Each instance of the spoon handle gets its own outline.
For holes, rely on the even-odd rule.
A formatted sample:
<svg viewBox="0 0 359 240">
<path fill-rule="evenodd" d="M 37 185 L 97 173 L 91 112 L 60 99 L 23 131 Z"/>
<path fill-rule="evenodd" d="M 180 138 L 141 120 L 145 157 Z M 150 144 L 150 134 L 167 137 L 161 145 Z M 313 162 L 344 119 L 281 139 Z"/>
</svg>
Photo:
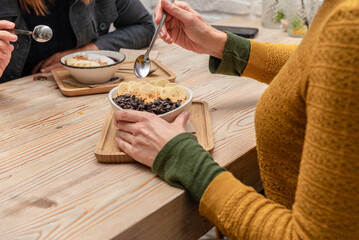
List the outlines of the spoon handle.
<svg viewBox="0 0 359 240">
<path fill-rule="evenodd" d="M 152 49 L 153 46 L 156 40 L 160 30 L 165 20 L 166 16 L 167 16 L 165 12 L 164 11 L 160 22 L 157 27 L 154 35 L 152 39 L 149 47 L 145 54 L 145 59 L 148 59 L 149 58 L 149 54 Z M 169 2 L 173 3 L 175 1 L 173 0 L 169 0 Z"/>
<path fill-rule="evenodd" d="M 19 34 L 28 35 L 32 35 L 32 32 L 30 31 L 18 29 L 4 29 L 4 30 L 14 34 Z"/>
<path fill-rule="evenodd" d="M 127 68 L 129 69 L 125 68 L 120 68 L 116 70 L 119 71 L 134 71 L 133 67 L 132 69 Z M 158 67 L 151 69 L 148 74 L 150 74 L 158 70 Z"/>
</svg>

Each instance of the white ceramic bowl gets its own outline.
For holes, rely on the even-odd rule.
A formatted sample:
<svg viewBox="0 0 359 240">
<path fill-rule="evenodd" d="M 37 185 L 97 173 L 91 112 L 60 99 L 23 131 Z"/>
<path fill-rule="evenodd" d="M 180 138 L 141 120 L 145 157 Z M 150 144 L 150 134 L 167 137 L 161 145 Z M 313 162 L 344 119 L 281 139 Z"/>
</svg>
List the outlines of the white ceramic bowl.
<svg viewBox="0 0 359 240">
<path fill-rule="evenodd" d="M 190 109 L 193 98 L 193 91 L 188 88 L 181 85 L 178 86 L 183 87 L 181 88 L 185 89 L 187 95 L 187 99 L 185 103 L 179 107 L 167 113 L 158 115 L 160 117 L 165 120 L 169 122 L 173 122 L 178 115 L 185 110 L 188 111 Z M 114 87 L 109 93 L 108 97 L 112 107 L 114 111 L 120 110 L 124 110 L 114 102 L 113 99 L 117 97 L 117 91 L 118 87 Z"/>
<path fill-rule="evenodd" d="M 66 55 L 60 59 L 60 63 L 70 72 L 75 79 L 81 83 L 86 84 L 94 84 L 103 83 L 109 81 L 114 75 L 119 66 L 125 59 L 125 55 L 119 52 L 113 51 L 101 50 L 96 51 L 85 51 L 77 52 L 70 54 Z M 105 56 L 111 58 L 115 62 L 108 65 L 92 67 L 83 67 L 71 66 L 66 64 L 66 59 L 69 58 L 74 57 L 78 55 L 82 55 L 85 54 L 95 54 Z"/>
</svg>

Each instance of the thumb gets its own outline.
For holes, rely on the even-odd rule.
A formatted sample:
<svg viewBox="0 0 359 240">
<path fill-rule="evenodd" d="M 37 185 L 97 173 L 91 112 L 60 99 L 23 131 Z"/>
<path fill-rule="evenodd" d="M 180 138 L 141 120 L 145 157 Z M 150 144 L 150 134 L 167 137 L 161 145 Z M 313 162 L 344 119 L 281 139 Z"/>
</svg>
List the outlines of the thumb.
<svg viewBox="0 0 359 240">
<path fill-rule="evenodd" d="M 182 113 L 177 116 L 175 120 L 172 124 L 179 126 L 183 128 L 185 128 L 187 122 L 190 116 L 190 112 L 188 111 L 183 111 Z"/>
<path fill-rule="evenodd" d="M 191 15 L 192 13 L 186 10 L 186 6 L 183 6 L 183 4 L 188 4 L 186 3 L 180 3 L 174 2 L 176 3 L 171 3 L 167 0 L 161 0 L 161 4 L 163 9 L 167 14 L 172 16 L 176 18 L 180 21 L 182 22 L 186 22 L 190 20 L 191 19 Z"/>
</svg>

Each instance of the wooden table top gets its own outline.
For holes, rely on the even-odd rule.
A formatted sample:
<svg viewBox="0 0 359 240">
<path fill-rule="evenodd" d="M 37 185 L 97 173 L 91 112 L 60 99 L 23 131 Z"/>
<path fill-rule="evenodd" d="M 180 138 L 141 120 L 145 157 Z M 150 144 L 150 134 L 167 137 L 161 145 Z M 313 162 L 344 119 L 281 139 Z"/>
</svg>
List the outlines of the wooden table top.
<svg viewBox="0 0 359 240">
<path fill-rule="evenodd" d="M 110 106 L 106 94 L 102 94 L 74 97 L 66 97 L 61 94 L 51 76 L 48 81 L 34 81 L 31 76 L 0 84 L 0 239 L 178 239 L 197 239 L 211 228 L 211 224 L 198 214 L 198 207 L 184 191 L 170 186 L 154 175 L 149 168 L 136 163 L 126 164 L 101 164 L 96 161 L 94 151 L 101 129 Z M 255 148 L 254 117 L 255 106 L 266 86 L 254 80 L 236 77 L 210 74 L 208 67 L 208 56 L 196 54 L 182 49 L 175 45 L 167 45 L 159 39 L 154 48 L 154 56 L 177 75 L 176 82 L 191 88 L 194 92 L 194 99 L 207 102 L 210 108 L 215 145 L 212 158 L 231 171 L 241 180 L 260 191 L 261 185 L 257 164 Z M 257 19 L 236 17 L 215 23 L 260 28 L 256 40 L 285 43 L 299 43 L 300 39 L 290 38 L 281 30 L 263 29 Z M 128 59 L 145 51 L 124 51 Z"/>
</svg>

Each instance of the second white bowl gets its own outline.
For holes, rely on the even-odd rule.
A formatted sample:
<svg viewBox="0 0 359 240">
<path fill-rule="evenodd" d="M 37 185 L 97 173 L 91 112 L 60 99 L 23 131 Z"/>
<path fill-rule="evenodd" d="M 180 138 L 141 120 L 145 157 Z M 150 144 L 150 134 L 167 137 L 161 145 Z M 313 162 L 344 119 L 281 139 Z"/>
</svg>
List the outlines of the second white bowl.
<svg viewBox="0 0 359 240">
<path fill-rule="evenodd" d="M 103 83 L 109 81 L 114 75 L 119 66 L 125 59 L 125 55 L 119 52 L 113 51 L 101 50 L 96 51 L 84 51 L 72 53 L 65 56 L 61 58 L 60 62 L 78 82 L 85 84 L 94 84 Z M 110 58 L 116 62 L 112 64 L 102 66 L 90 67 L 83 67 L 71 66 L 66 64 L 66 59 L 80 55 L 86 54 L 95 54 L 105 56 Z"/>
</svg>

